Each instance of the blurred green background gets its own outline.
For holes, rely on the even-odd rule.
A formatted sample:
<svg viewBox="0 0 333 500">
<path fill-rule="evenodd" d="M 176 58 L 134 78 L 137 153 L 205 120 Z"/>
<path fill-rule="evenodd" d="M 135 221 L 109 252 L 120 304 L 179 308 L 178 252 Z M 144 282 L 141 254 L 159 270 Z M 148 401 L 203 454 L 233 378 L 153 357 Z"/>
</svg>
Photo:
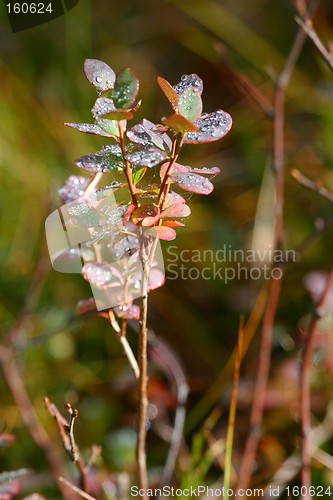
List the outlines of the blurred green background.
<svg viewBox="0 0 333 500">
<path fill-rule="evenodd" d="M 95 92 L 82 73 L 84 58 L 104 59 L 118 73 L 124 66 L 134 66 L 140 78 L 140 95 L 144 103 L 136 116 L 157 122 L 169 112 L 168 104 L 155 82 L 159 74 L 175 85 L 183 73 L 197 73 L 204 81 L 204 109 L 208 112 L 221 108 L 232 114 L 234 124 L 229 136 L 217 143 L 184 147 L 181 162 L 192 166 L 219 166 L 223 172 L 214 179 L 215 191 L 211 197 L 189 197 L 192 215 L 175 240 L 178 249 L 222 249 L 224 244 L 241 249 L 256 247 L 262 239 L 269 245 L 273 197 L 271 178 L 272 121 L 239 84 L 238 74 L 244 75 L 272 101 L 275 79 L 281 70 L 297 29 L 293 4 L 287 0 L 192 0 L 97 2 L 82 0 L 68 14 L 42 26 L 12 34 L 3 4 L 0 9 L 0 132 L 1 220 L 0 253 L 1 335 L 4 340 L 24 307 L 27 316 L 15 336 L 15 353 L 29 394 L 41 423 L 59 446 L 54 422 L 42 406 L 45 394 L 60 407 L 68 400 L 81 411 L 75 436 L 83 452 L 93 443 L 104 445 L 102 468 L 132 470 L 131 458 L 118 462 L 120 451 L 111 451 L 117 440 L 110 433 L 135 426 L 135 391 L 130 370 L 118 342 L 106 321 L 101 318 L 78 319 L 75 312 L 77 301 L 90 296 L 90 286 L 78 275 L 60 274 L 51 269 L 45 244 L 44 219 L 61 204 L 56 193 L 70 174 L 81 174 L 73 164 L 73 159 L 98 150 L 104 142 L 101 138 L 81 134 L 62 125 L 66 121 L 89 121 Z M 214 429 L 216 440 L 224 436 L 228 409 L 231 378 L 220 376 L 236 343 L 240 313 L 247 318 L 263 285 L 263 280 L 241 280 L 167 279 L 165 287 L 150 294 L 150 326 L 178 352 L 187 374 L 190 391 L 185 441 L 190 450 L 193 432 L 198 432 L 213 407 L 221 408 L 221 415 Z M 307 40 L 287 91 L 285 135 L 286 157 L 285 248 L 295 249 L 333 214 L 331 204 L 293 182 L 288 173 L 294 167 L 333 190 L 333 76 Z M 259 462 L 267 464 L 267 478 L 297 443 L 297 354 L 300 344 L 299 321 L 313 309 L 303 283 L 304 274 L 315 269 L 328 270 L 332 263 L 333 231 L 329 229 L 308 246 L 299 261 L 287 267 L 274 336 L 273 371 L 270 384 L 271 398 L 278 394 L 275 405 L 268 397 L 265 425 L 266 436 L 261 445 Z M 0 451 L 1 471 L 32 465 L 36 471 L 46 472 L 43 454 L 32 441 L 2 376 L 0 380 L 0 417 L 18 442 Z M 251 385 L 257 365 L 258 342 L 256 335 L 243 364 L 234 458 L 241 454 L 251 400 Z M 319 420 L 333 395 L 332 372 L 328 362 L 333 348 L 331 325 L 319 350 L 316 385 L 319 394 L 316 409 Z M 152 366 L 151 397 L 162 412 L 173 412 L 172 391 L 164 377 Z M 333 8 L 330 0 L 321 1 L 314 23 L 324 42 L 333 40 Z M 167 446 L 151 430 L 148 437 L 149 462 L 152 468 L 163 465 Z M 213 463 L 209 474 L 214 478 L 220 475 L 218 462 Z M 187 267 L 211 266 L 215 263 L 187 263 Z M 39 491 L 45 491 L 49 481 L 40 479 Z M 190 453 L 183 445 L 183 468 Z M 319 472 L 320 480 L 330 480 L 327 471 Z M 130 332 L 129 341 L 136 347 L 136 335 Z"/>
</svg>

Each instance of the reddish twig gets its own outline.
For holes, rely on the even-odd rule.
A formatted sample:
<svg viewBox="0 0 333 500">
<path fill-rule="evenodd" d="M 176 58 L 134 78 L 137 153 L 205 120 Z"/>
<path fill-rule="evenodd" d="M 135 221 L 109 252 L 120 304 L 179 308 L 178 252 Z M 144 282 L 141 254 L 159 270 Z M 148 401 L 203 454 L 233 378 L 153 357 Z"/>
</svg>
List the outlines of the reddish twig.
<svg viewBox="0 0 333 500">
<path fill-rule="evenodd" d="M 324 315 L 325 304 L 333 285 L 333 268 L 332 268 L 322 295 L 317 305 L 305 339 L 303 351 L 300 375 L 301 379 L 300 408 L 302 435 L 301 458 L 301 483 L 305 488 L 306 494 L 302 497 L 306 500 L 310 500 L 309 488 L 311 484 L 310 463 L 310 454 L 309 435 L 311 428 L 311 412 L 310 389 L 310 384 L 309 377 L 311 365 L 314 340 L 315 335 L 319 321 Z"/>
<path fill-rule="evenodd" d="M 240 472 L 239 488 L 246 489 L 250 482 L 257 449 L 260 438 L 266 392 L 271 361 L 272 332 L 277 310 L 283 275 L 283 270 L 281 267 L 278 277 L 273 275 L 269 285 L 268 299 L 263 319 L 259 357 L 259 362 L 254 391 L 253 402 L 250 419 L 250 431 L 246 441 Z M 283 69 L 276 83 L 274 103 L 273 157 L 275 197 L 274 224 L 274 248 L 280 250 L 283 246 L 283 233 L 284 229 L 283 220 L 284 184 L 284 118 L 285 92 L 295 65 L 306 38 L 305 33 L 300 28 L 294 41 Z"/>
</svg>

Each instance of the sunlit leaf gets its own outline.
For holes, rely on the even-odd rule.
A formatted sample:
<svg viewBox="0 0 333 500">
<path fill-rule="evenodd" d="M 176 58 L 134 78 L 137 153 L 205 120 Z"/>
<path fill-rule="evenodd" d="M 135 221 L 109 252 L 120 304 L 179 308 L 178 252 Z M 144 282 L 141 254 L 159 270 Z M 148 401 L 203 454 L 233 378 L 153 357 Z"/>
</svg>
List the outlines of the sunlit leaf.
<svg viewBox="0 0 333 500">
<path fill-rule="evenodd" d="M 94 85 L 97 90 L 104 91 L 108 90 L 113 88 L 116 76 L 113 70 L 104 62 L 99 60 L 93 59 L 86 59 L 84 62 L 84 72 L 87 79 Z"/>
<path fill-rule="evenodd" d="M 219 111 L 208 114 L 204 114 L 200 117 L 193 123 L 197 126 L 197 131 L 195 132 L 190 131 L 185 134 L 185 142 L 195 144 L 215 141 L 220 139 L 226 135 L 231 128 L 232 124 L 232 120 L 230 115 L 222 110 L 217 110 Z"/>
<path fill-rule="evenodd" d="M 144 119 L 141 123 L 136 125 L 127 131 L 127 135 L 130 140 L 135 144 L 142 147 L 156 147 L 165 151 L 169 154 L 171 149 L 172 143 L 170 139 L 165 132 L 167 129 L 167 127 L 156 125 L 148 120 Z"/>
<path fill-rule="evenodd" d="M 118 124 L 117 127 L 117 133 L 114 133 L 114 129 L 112 129 L 112 132 L 108 132 L 97 124 L 83 123 L 76 123 L 66 122 L 65 125 L 69 127 L 73 128 L 81 132 L 91 134 L 98 135 L 106 137 L 110 137 L 117 136 L 118 134 Z"/>
<path fill-rule="evenodd" d="M 178 110 L 178 97 L 177 93 L 174 89 L 169 83 L 168 81 L 163 78 L 159 76 L 158 75 L 157 80 L 158 84 L 165 95 L 176 113 Z"/>
<path fill-rule="evenodd" d="M 216 175 L 220 173 L 222 171 L 217 167 L 212 167 L 210 168 L 204 167 L 200 168 L 191 168 L 190 171 L 192 173 L 203 174 L 212 175 Z"/>
<path fill-rule="evenodd" d="M 167 226 L 172 228 L 173 227 L 184 227 L 185 225 L 185 224 L 179 221 L 171 220 L 165 220 L 164 222 L 163 220 L 162 226 Z"/>
<path fill-rule="evenodd" d="M 194 88 L 190 87 L 185 89 L 183 93 L 179 96 L 178 105 L 178 112 L 187 119 L 192 122 L 199 118 L 202 112 L 202 100 L 200 94 Z"/>
<path fill-rule="evenodd" d="M 200 95 L 202 94 L 203 90 L 203 82 L 201 78 L 197 75 L 195 74 L 192 74 L 188 75 L 184 75 L 181 77 L 181 81 L 176 85 L 173 88 L 176 92 L 179 97 L 184 91 L 189 89 L 193 89 Z"/>
<path fill-rule="evenodd" d="M 61 199 L 64 203 L 68 203 L 74 201 L 83 196 L 86 189 L 90 181 L 89 177 L 77 176 L 71 175 L 66 181 L 63 187 L 58 190 L 59 195 Z"/>
<path fill-rule="evenodd" d="M 175 239 L 177 235 L 175 231 L 172 227 L 169 227 L 164 225 L 162 226 L 154 226 L 151 230 L 153 235 L 157 236 L 159 239 L 163 240 L 170 241 Z"/>
<path fill-rule="evenodd" d="M 166 159 L 167 155 L 165 152 L 156 148 L 150 148 L 146 149 L 138 150 L 128 153 L 125 158 L 134 166 L 138 166 L 151 168 L 157 165 Z"/>
<path fill-rule="evenodd" d="M 183 116 L 178 114 L 174 114 L 163 120 L 162 119 L 163 123 L 177 132 L 183 133 L 190 132 L 196 132 L 198 129 L 198 127 Z"/>
<path fill-rule="evenodd" d="M 99 217 L 95 209 L 84 203 L 80 203 L 74 204 L 68 207 L 68 213 L 71 217 L 74 224 L 90 228 L 97 226 L 99 223 Z"/>
<path fill-rule="evenodd" d="M 212 183 L 206 178 L 196 174 L 190 173 L 184 173 L 176 172 L 172 174 L 171 173 L 171 177 L 176 184 L 183 189 L 190 192 L 200 194 L 208 195 L 213 191 L 214 187 Z"/>
<path fill-rule="evenodd" d="M 161 217 L 164 218 L 182 217 L 186 217 L 190 215 L 191 211 L 189 206 L 183 203 L 176 203 L 172 205 L 170 205 L 161 213 Z"/>
<path fill-rule="evenodd" d="M 132 68 L 126 68 L 121 71 L 117 77 L 114 87 L 113 94 L 113 100 L 116 108 L 121 109 L 125 109 L 131 107 L 135 100 L 138 93 L 139 87 L 139 81 L 137 77 Z"/>
<path fill-rule="evenodd" d="M 160 210 L 156 205 L 152 204 L 147 204 L 139 207 L 135 209 L 132 213 L 132 221 L 136 224 L 140 224 L 143 226 L 148 227 L 153 225 L 159 220 L 160 216 Z"/>
<path fill-rule="evenodd" d="M 145 175 L 146 169 L 145 167 L 140 167 L 142 168 L 137 168 L 132 170 L 132 181 L 134 185 L 138 184 L 138 183 L 143 177 Z"/>
</svg>

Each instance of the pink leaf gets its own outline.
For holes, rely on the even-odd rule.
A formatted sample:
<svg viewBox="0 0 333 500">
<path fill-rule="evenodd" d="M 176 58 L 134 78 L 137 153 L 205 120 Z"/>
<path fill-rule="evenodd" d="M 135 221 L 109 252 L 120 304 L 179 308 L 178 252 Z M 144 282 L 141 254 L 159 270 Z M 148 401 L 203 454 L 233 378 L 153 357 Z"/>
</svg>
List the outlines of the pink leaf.
<svg viewBox="0 0 333 500">
<path fill-rule="evenodd" d="M 208 195 L 213 191 L 214 187 L 212 183 L 206 178 L 196 174 L 190 173 L 180 173 L 177 172 L 171 175 L 171 177 L 176 184 L 183 189 L 190 192 L 198 194 Z"/>
<path fill-rule="evenodd" d="M 99 60 L 93 59 L 86 59 L 84 62 L 84 72 L 86 77 L 95 87 L 97 89 L 101 91 L 105 91 L 113 88 L 116 76 L 113 70 L 104 62 Z"/>
<path fill-rule="evenodd" d="M 151 269 L 150 274 L 149 272 L 148 286 L 149 290 L 152 290 L 161 287 L 165 282 L 165 276 L 163 272 L 158 269 Z"/>
<path fill-rule="evenodd" d="M 164 226 L 173 227 L 184 227 L 185 225 L 185 224 L 179 221 L 171 220 L 165 220 L 167 221 L 163 221 L 162 225 Z"/>
<path fill-rule="evenodd" d="M 175 112 L 177 112 L 178 100 L 178 96 L 176 90 L 172 87 L 168 81 L 163 78 L 159 76 L 158 75 L 157 80 L 158 84 L 172 106 Z"/>
</svg>

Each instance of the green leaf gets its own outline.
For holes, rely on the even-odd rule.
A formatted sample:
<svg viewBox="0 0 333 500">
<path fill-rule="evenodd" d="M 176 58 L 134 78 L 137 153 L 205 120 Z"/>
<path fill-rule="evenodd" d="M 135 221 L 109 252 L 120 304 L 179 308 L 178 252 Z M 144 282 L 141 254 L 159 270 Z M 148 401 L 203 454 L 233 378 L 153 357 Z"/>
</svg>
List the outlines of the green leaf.
<svg viewBox="0 0 333 500">
<path fill-rule="evenodd" d="M 178 132 L 182 133 L 191 132 L 195 132 L 197 131 L 197 127 L 183 116 L 178 114 L 174 114 L 163 120 L 164 124 Z"/>
<path fill-rule="evenodd" d="M 113 95 L 113 100 L 116 108 L 121 109 L 127 109 L 131 107 L 135 100 L 138 93 L 139 87 L 139 81 L 134 71 L 130 68 L 126 68 L 121 71 L 117 78 L 114 86 Z"/>
<path fill-rule="evenodd" d="M 147 168 L 145 167 L 146 168 L 142 168 L 134 169 L 132 172 L 132 180 L 134 185 L 135 185 L 142 179 L 145 174 Z"/>
<path fill-rule="evenodd" d="M 96 122 L 99 127 L 104 131 L 109 134 L 117 137 L 119 136 L 118 121 L 114 120 L 102 119 L 98 119 Z"/>
<path fill-rule="evenodd" d="M 175 112 L 179 111 L 178 110 L 178 97 L 177 93 L 167 80 L 166 80 L 158 75 L 157 80 L 158 84 L 172 106 Z"/>
<path fill-rule="evenodd" d="M 179 114 L 183 116 L 187 119 L 192 122 L 197 119 L 201 115 L 202 111 L 202 100 L 200 95 L 195 89 L 191 88 L 187 88 L 179 97 L 178 104 L 178 108 Z"/>
</svg>

